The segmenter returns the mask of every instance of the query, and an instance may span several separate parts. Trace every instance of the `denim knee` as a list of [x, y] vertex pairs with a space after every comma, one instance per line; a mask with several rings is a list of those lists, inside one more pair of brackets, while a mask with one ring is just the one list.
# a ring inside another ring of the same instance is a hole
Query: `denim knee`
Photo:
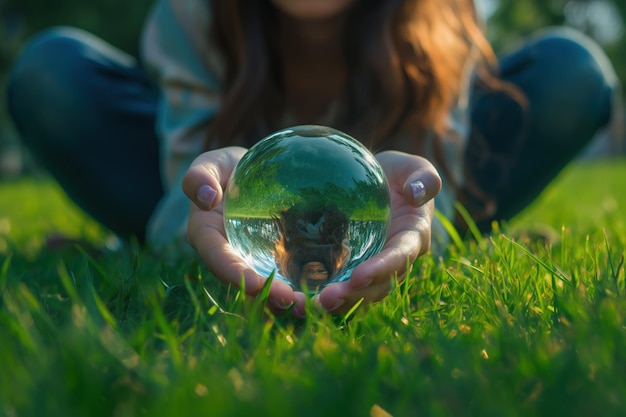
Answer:
[[619, 80], [607, 56], [597, 43], [580, 32], [570, 28], [549, 28], [539, 32], [530, 43], [530, 52], [537, 64], [535, 69], [540, 73], [538, 79], [544, 80], [537, 83], [535, 93], [536, 102], [546, 122], [562, 133], [573, 132], [580, 130], [587, 131], [591, 134], [609, 122], [614, 95], [619, 91]]
[[538, 47], [548, 53], [556, 53], [559, 58], [569, 65], [574, 65], [576, 69], [585, 68], [587, 71], [586, 75], [595, 75], [604, 83], [611, 86], [618, 85], [619, 81], [614, 69], [609, 59], [606, 54], [597, 42], [578, 30], [567, 27], [551, 27], [538, 31], [535, 36]]
[[[9, 112], [15, 123], [25, 143], [29, 146], [51, 145], [43, 142], [53, 141], [55, 147], [70, 147], [76, 145], [77, 135], [72, 134], [88, 115], [90, 105], [94, 98], [92, 83], [97, 68], [92, 62], [91, 52], [99, 48], [111, 48], [91, 34], [79, 29], [68, 27], [57, 27], [43, 31], [31, 39], [24, 48], [12, 66], [7, 87], [7, 99]], [[120, 55], [120, 59], [132, 59]]]
[[80, 69], [77, 64], [81, 45], [74, 35], [75, 29], [56, 28], [44, 31], [33, 38], [25, 47], [14, 63], [10, 73], [7, 89], [8, 106], [9, 112], [27, 145], [36, 147], [42, 141], [53, 139], [68, 140], [74, 137], [70, 133], [72, 123], [68, 118], [80, 111], [80, 104], [77, 95]]

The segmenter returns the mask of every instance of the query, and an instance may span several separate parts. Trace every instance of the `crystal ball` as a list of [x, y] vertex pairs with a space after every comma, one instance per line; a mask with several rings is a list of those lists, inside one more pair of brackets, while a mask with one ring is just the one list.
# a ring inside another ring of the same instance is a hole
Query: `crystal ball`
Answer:
[[296, 290], [312, 293], [317, 292], [330, 283], [347, 280], [356, 266], [379, 252], [385, 243], [390, 223], [390, 194], [387, 181], [381, 167], [370, 151], [359, 142], [341, 131], [325, 126], [305, 125], [292, 127], [271, 134], [254, 145], [240, 160], [228, 182], [224, 197], [224, 221], [226, 234], [231, 246], [261, 276], [284, 280]]

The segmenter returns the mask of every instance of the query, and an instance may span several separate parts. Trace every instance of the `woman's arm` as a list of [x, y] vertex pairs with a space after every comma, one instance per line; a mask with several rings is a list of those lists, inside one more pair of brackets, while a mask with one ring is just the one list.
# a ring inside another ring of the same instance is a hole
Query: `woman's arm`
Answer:
[[205, 137], [219, 104], [219, 84], [220, 64], [208, 38], [210, 19], [208, 8], [204, 1], [193, 0], [158, 0], [151, 12], [145, 26], [142, 41], [142, 61], [158, 85], [160, 94], [156, 128], [160, 142], [161, 174], [166, 195], [156, 209], [148, 226], [148, 241], [159, 250], [174, 244], [184, 242], [189, 202], [182, 191], [182, 177], [194, 158], [204, 150]]

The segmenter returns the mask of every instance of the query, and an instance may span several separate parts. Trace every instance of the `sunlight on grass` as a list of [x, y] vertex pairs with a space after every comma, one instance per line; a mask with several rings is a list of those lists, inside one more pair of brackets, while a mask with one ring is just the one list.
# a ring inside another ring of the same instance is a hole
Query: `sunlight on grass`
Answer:
[[605, 223], [623, 223], [626, 219], [626, 160], [622, 159], [582, 162], [568, 167], [546, 191], [539, 197], [537, 201], [518, 216], [512, 224], [516, 226], [548, 225], [558, 230], [562, 226], [573, 227], [583, 229], [593, 229]]
[[7, 251], [7, 246], [10, 242], [22, 251], [32, 254], [41, 249], [47, 236], [62, 235], [69, 238], [79, 238], [91, 242], [101, 241], [107, 237], [106, 231], [74, 205], [53, 181], [42, 178], [37, 179], [23, 179], [0, 183], [0, 188], [4, 196], [0, 201], [0, 253]]
[[410, 278], [396, 284], [387, 299], [336, 318], [311, 309], [303, 321], [263, 314], [268, 288], [257, 298], [248, 297], [240, 291], [220, 285], [198, 262], [181, 259], [166, 261], [136, 246], [93, 254], [79, 250], [54, 252], [34, 250], [48, 233], [61, 232], [102, 242], [107, 235], [70, 205], [50, 182], [28, 181], [0, 185], [0, 189], [13, 203], [2, 202], [0, 234], [6, 243], [0, 261], [0, 416], [101, 416], [148, 415], [152, 417], [179, 415], [234, 416], [470, 416], [623, 415], [626, 399], [626, 293], [624, 262], [626, 243], [626, 163], [617, 161], [603, 164], [583, 164], [570, 168], [534, 204], [508, 225], [499, 225], [490, 236], [469, 238], [450, 246], [445, 257], [426, 256], [415, 262]]

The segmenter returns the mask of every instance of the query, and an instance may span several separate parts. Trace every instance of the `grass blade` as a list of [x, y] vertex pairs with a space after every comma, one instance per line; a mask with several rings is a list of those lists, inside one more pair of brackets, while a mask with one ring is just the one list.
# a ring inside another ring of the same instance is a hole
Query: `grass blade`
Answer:
[[509, 242], [523, 252], [539, 265], [540, 265], [553, 275], [557, 277], [562, 281], [571, 286], [573, 282], [571, 277], [557, 265], [553, 263], [553, 265], [549, 265], [545, 262], [539, 258], [525, 247], [512, 239], [504, 235], [500, 236], [505, 240]]
[[439, 210], [435, 210], [435, 214], [436, 218], [440, 221], [442, 225], [450, 237], [455, 246], [462, 252], [466, 251], [465, 243], [464, 245], [463, 240], [454, 226], [447, 217], [443, 215]]

